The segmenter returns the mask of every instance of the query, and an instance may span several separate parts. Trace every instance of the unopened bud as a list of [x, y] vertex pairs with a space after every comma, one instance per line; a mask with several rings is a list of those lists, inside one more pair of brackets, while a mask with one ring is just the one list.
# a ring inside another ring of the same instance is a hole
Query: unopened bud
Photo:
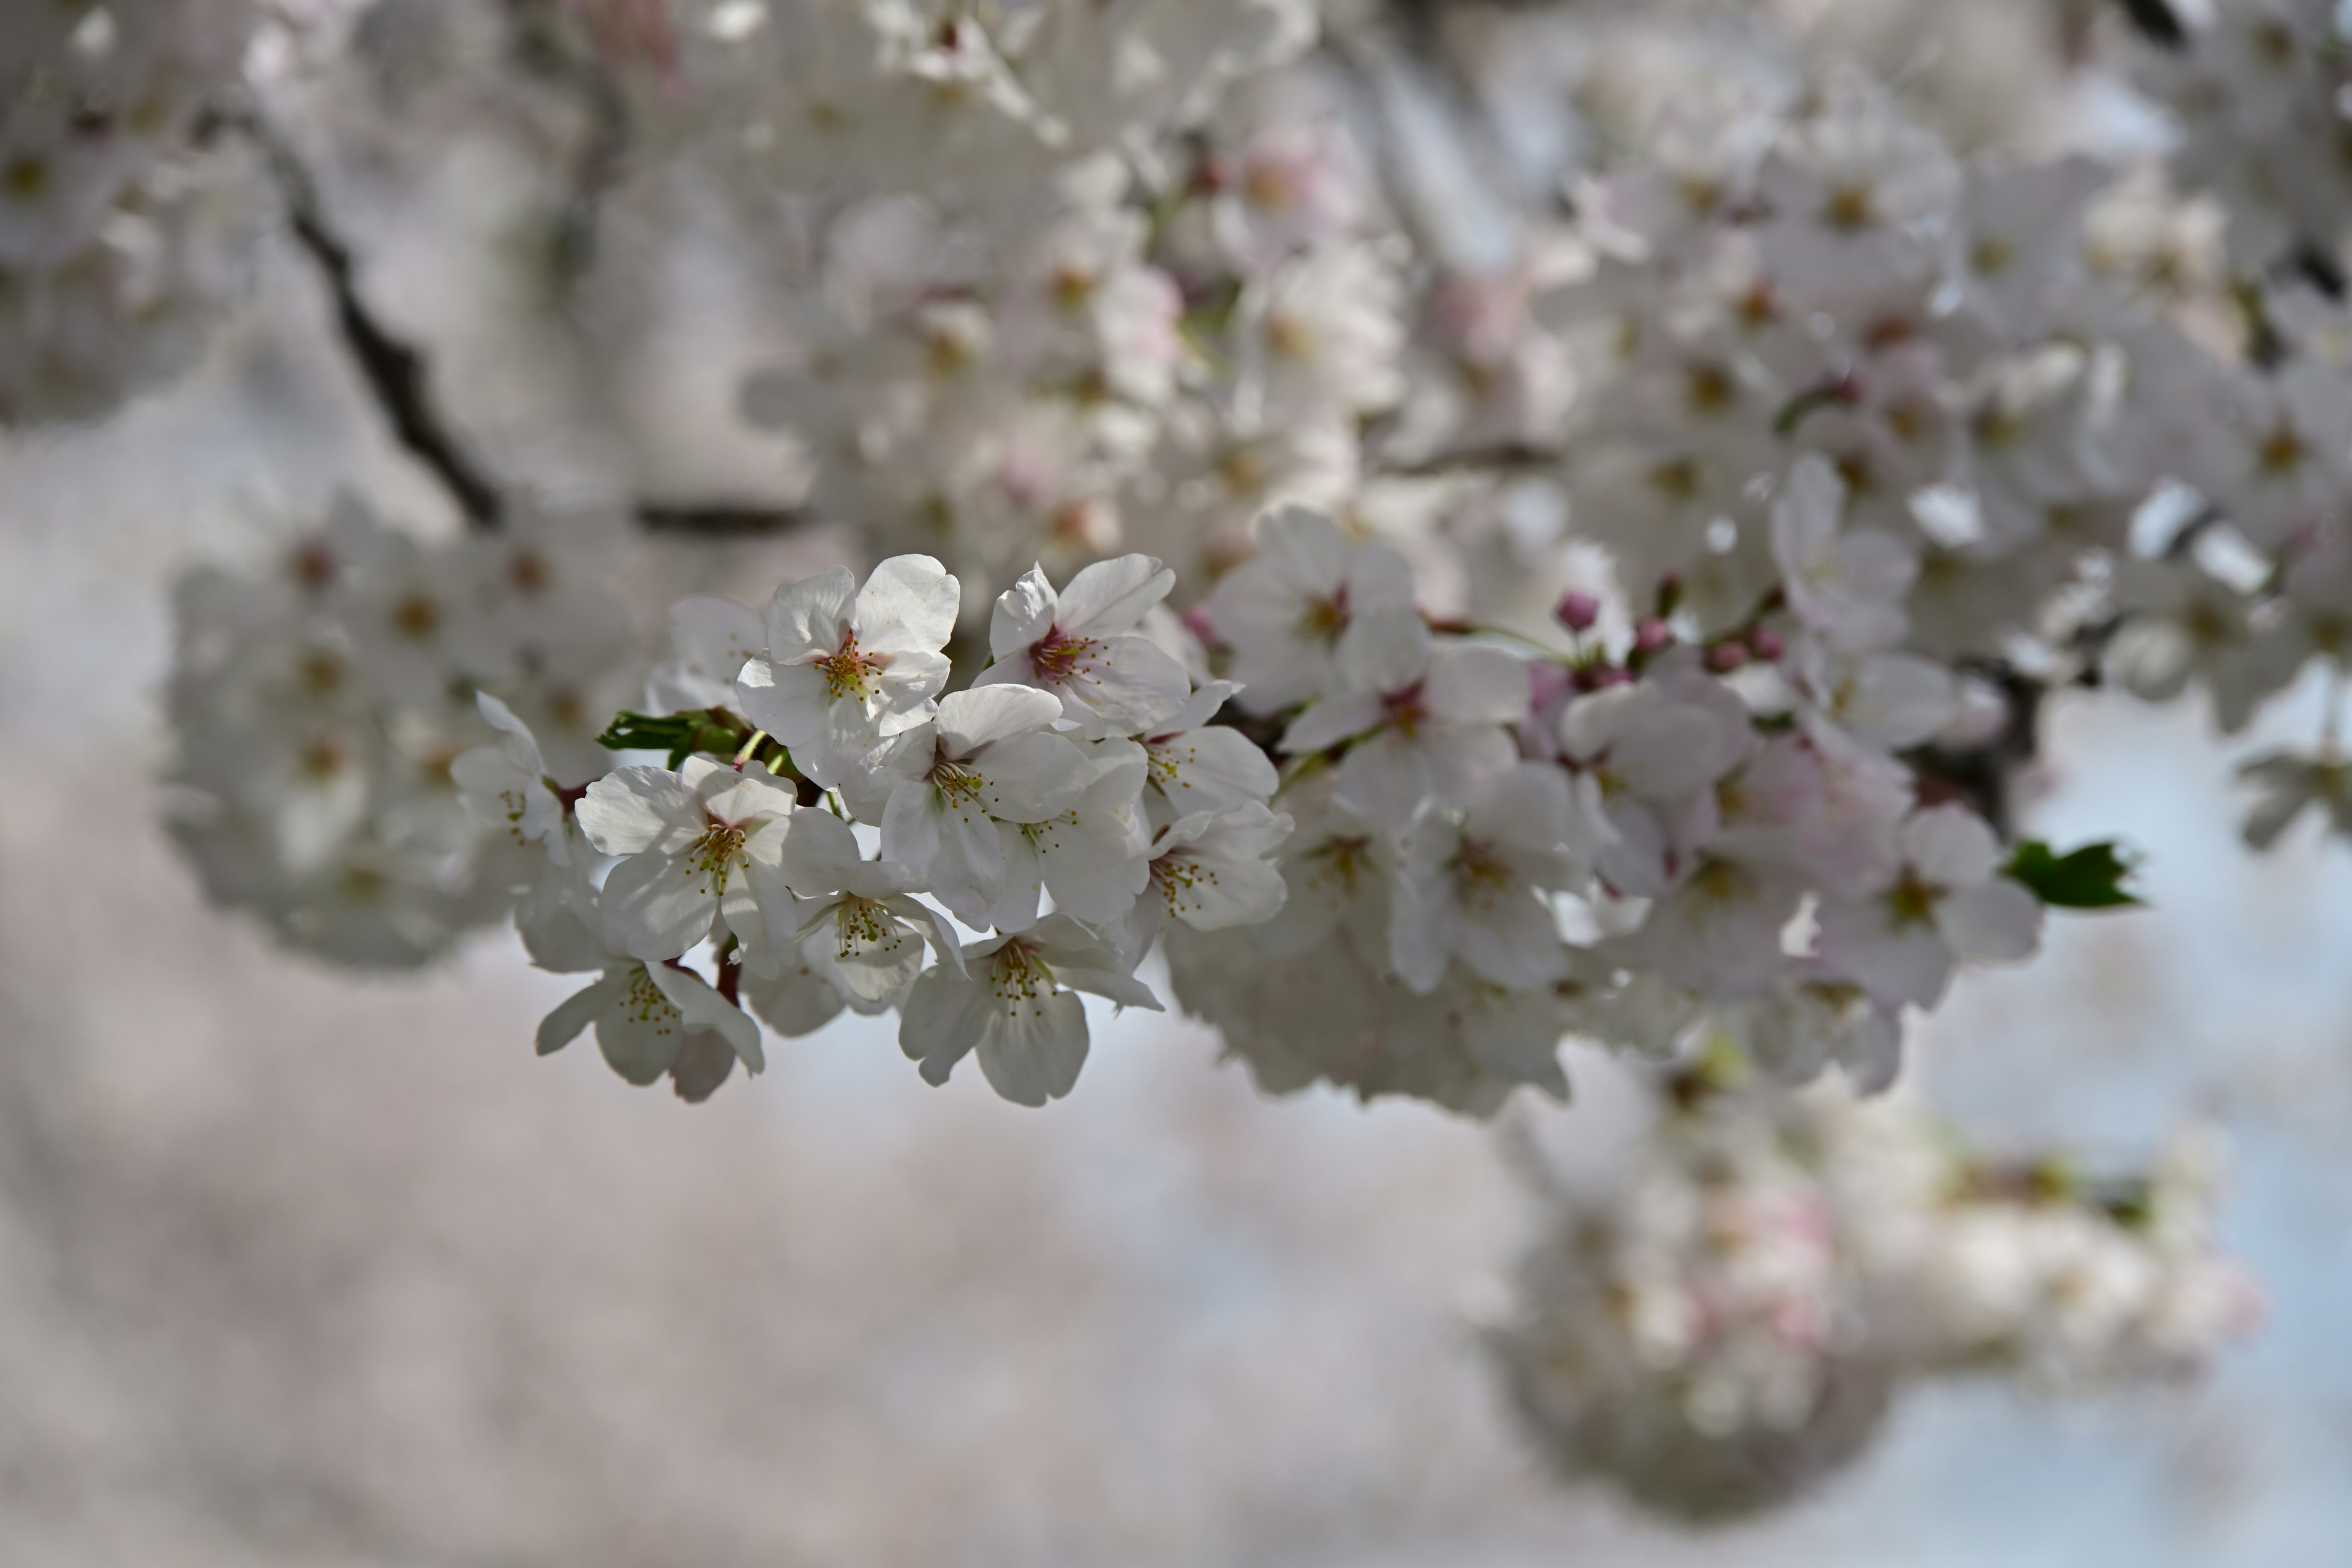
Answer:
[[1717, 673], [1727, 674], [1743, 667], [1748, 661], [1749, 655], [1748, 647], [1737, 641], [1726, 640], [1717, 644], [1708, 650], [1706, 661], [1708, 668]]
[[1773, 629], [1766, 626], [1759, 625], [1748, 631], [1747, 639], [1748, 647], [1758, 658], [1769, 662], [1778, 662], [1785, 651], [1782, 640]]
[[1674, 633], [1663, 619], [1652, 618], [1641, 622], [1634, 632], [1633, 646], [1637, 651], [1654, 654], [1670, 645], [1674, 640]]
[[1570, 591], [1562, 596], [1554, 611], [1555, 618], [1570, 630], [1580, 633], [1590, 629], [1598, 620], [1601, 607], [1595, 595], [1580, 591]]

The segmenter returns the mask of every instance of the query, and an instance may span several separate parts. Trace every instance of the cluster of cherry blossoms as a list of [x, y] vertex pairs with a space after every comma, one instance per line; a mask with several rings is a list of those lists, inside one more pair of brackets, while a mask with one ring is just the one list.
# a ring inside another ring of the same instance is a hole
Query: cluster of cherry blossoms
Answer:
[[[193, 573], [177, 605], [175, 829], [213, 897], [337, 963], [415, 966], [509, 916], [539, 968], [590, 978], [539, 1030], [543, 1053], [591, 1031], [615, 1072], [697, 1100], [841, 1014], [895, 1015], [902, 1049], [936, 1085], [967, 1055], [1004, 1099], [1035, 1107], [1071, 1092], [1089, 1048], [1087, 1005], [1160, 1009], [1154, 979], [1274, 1093], [1326, 1084], [1491, 1116], [1521, 1086], [1565, 1100], [1564, 1038], [1685, 1063], [1734, 1051], [1760, 1081], [1685, 1072], [1622, 1185], [1562, 1205], [1499, 1346], [1528, 1415], [1565, 1466], [1685, 1516], [1762, 1507], [1858, 1453], [1904, 1379], [1994, 1364], [2067, 1385], [2191, 1371], [2246, 1322], [2248, 1290], [2207, 1238], [2208, 1182], [2186, 1157], [2143, 1182], [2090, 1184], [1958, 1147], [1906, 1102], [1784, 1093], [1829, 1069], [1865, 1094], [1897, 1079], [1907, 1020], [1940, 1005], [1962, 967], [2031, 958], [2050, 911], [2130, 903], [2112, 845], [2053, 853], [2018, 826], [2044, 698], [2110, 683], [2153, 700], [2201, 689], [2226, 731], [2352, 651], [2352, 319], [2343, 296], [2342, 26], [2327, 4], [2220, 4], [2197, 26], [2154, 3], [2120, 65], [2182, 134], [2140, 165], [1958, 151], [1895, 86], [1748, 48], [1771, 24], [1722, 6], [1590, 7], [1642, 41], [1622, 121], [1505, 221], [1474, 210], [1508, 126], [1439, 133], [1479, 104], [1417, 79], [1377, 8], [1286, 0], [578, 0], [566, 4], [288, 5], [257, 98], [278, 167], [332, 145], [296, 237], [325, 256], [340, 189], [415, 175], [316, 61], [347, 47], [405, 97], [421, 146], [447, 121], [493, 124], [562, 244], [485, 243], [482, 274], [554, 254], [585, 276], [525, 279], [567, 328], [723, 274], [753, 353], [712, 356], [693, 406], [736, 411], [770, 479], [805, 478], [796, 510], [719, 509], [727, 528], [843, 523], [861, 566], [674, 606], [667, 658], [650, 666], [595, 554], [497, 477], [370, 309], [367, 269], [342, 253], [334, 301], [394, 431], [479, 531], [428, 543], [349, 503], [255, 574]], [[127, 348], [205, 291], [167, 266], [152, 310], [117, 291], [85, 319], [48, 303], [72, 257], [179, 254], [131, 243], [244, 24], [161, 1], [134, 34], [129, 6], [65, 7], [25, 81], [83, 83], [0, 120], [0, 422], [97, 411], [136, 379]], [[2253, 758], [2251, 840], [2267, 846], [2315, 804], [2352, 837], [2352, 773], [2331, 721], [2317, 745]], [[150, 132], [109, 111], [147, 61], [172, 85]], [[425, 100], [444, 53], [478, 76]]]
[[235, 155], [190, 144], [198, 120], [235, 79], [249, 19], [246, 0], [71, 0], [14, 7], [0, 37], [0, 427], [90, 418], [196, 361], [214, 316], [240, 288], [254, 235], [246, 168]]
[[[1236, 730], [1206, 726], [1234, 688], [1193, 682], [1181, 660], [1139, 629], [1173, 583], [1153, 558], [1129, 554], [1083, 569], [1058, 592], [1034, 569], [997, 600], [989, 633], [994, 659], [970, 688], [945, 692], [961, 586], [933, 558], [909, 554], [883, 561], [861, 586], [845, 568], [783, 585], [761, 616], [726, 598], [683, 600], [671, 616], [676, 658], [651, 677], [654, 713], [625, 713], [608, 744], [669, 743], [668, 764], [623, 764], [574, 793], [549, 775], [530, 728], [486, 694], [480, 703], [499, 741], [456, 758], [447, 770], [477, 817], [545, 855], [521, 885], [517, 924], [541, 967], [603, 975], [546, 1020], [539, 1047], [555, 1050], [590, 1025], [614, 1070], [638, 1083], [669, 1073], [689, 1099], [707, 1094], [738, 1058], [754, 1071], [764, 1062], [758, 1019], [785, 1037], [809, 1033], [842, 1011], [900, 1013], [900, 1045], [934, 1085], [975, 1051], [985, 1078], [1005, 1099], [1035, 1106], [1070, 1092], [1089, 1048], [1082, 991], [1124, 1006], [1161, 1006], [1134, 971], [1167, 921], [1206, 931], [1262, 922], [1280, 907], [1286, 889], [1270, 858], [1291, 823], [1267, 806], [1276, 771]], [[991, 934], [963, 942], [956, 925]]]
[[369, 968], [414, 966], [445, 955], [461, 932], [503, 920], [520, 858], [467, 813], [451, 770], [456, 758], [497, 736], [497, 725], [530, 724], [545, 756], [541, 772], [572, 789], [608, 771], [612, 757], [593, 742], [615, 706], [632, 697], [643, 666], [625, 616], [590, 554], [544, 523], [437, 544], [419, 542], [346, 497], [320, 527], [292, 540], [259, 574], [198, 569], [179, 584], [170, 710], [178, 742], [173, 830], [215, 900], [255, 912], [290, 944], [338, 963]]
[[1578, 1192], [1546, 1172], [1544, 1235], [1523, 1265], [1512, 1310], [1487, 1339], [1527, 1426], [1564, 1477], [1609, 1482], [1650, 1509], [1682, 1519], [1725, 1519], [1787, 1502], [1858, 1458], [1880, 1428], [1900, 1390], [1921, 1378], [1995, 1373], [2053, 1394], [2192, 1376], [2260, 1320], [2262, 1302], [2251, 1280], [2212, 1248], [2215, 1147], [2201, 1129], [2179, 1135], [2146, 1174], [2086, 1176], [2057, 1160], [2008, 1160], [1964, 1144], [1902, 1095], [1865, 1100], [1742, 1083], [1718, 1062], [1682, 1072], [1656, 1097], [1656, 1131], [1608, 1192]]
[[[1894, 748], [1925, 741], [1949, 713], [1938, 669], [1901, 656], [1832, 653], [1901, 634], [1904, 573], [1887, 574], [1869, 559], [1885, 536], [1844, 528], [1846, 503], [1836, 475], [1816, 459], [1800, 468], [1773, 521], [1790, 605], [1704, 647], [1656, 616], [1612, 638], [1590, 596], [1572, 594], [1559, 612], [1575, 647], [1545, 658], [1431, 621], [1414, 605], [1412, 571], [1389, 546], [1349, 542], [1328, 518], [1292, 510], [1262, 521], [1260, 555], [1223, 577], [1196, 618], [1243, 685], [1235, 703], [1271, 726], [1276, 752], [1292, 763], [1280, 801], [1299, 824], [1282, 858], [1291, 896], [1276, 931], [1174, 940], [1170, 953], [1178, 994], [1276, 1089], [1323, 1078], [1365, 1093], [1406, 1092], [1484, 1114], [1521, 1083], [1566, 1095], [1556, 1045], [1570, 1030], [1648, 1053], [1669, 1053], [1710, 1022], [1736, 1030], [1769, 1069], [1802, 1082], [1833, 1060], [1867, 1089], [1895, 1077], [1905, 1006], [1934, 1007], [1961, 960], [2021, 960], [2037, 946], [2043, 902], [2012, 870], [1991, 826], [1964, 804], [1928, 804]], [[1823, 679], [1821, 661], [1876, 657], [1890, 668]]]

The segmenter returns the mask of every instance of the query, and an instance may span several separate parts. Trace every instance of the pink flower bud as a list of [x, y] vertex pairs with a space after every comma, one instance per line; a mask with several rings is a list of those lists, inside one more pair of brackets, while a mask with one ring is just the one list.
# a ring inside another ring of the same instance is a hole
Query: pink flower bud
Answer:
[[1642, 621], [1635, 630], [1633, 645], [1637, 650], [1646, 653], [1654, 653], [1670, 645], [1675, 639], [1671, 628], [1661, 619], [1652, 618]]
[[1594, 595], [1580, 591], [1570, 591], [1560, 599], [1554, 611], [1555, 618], [1570, 630], [1580, 633], [1590, 629], [1598, 620], [1601, 608], [1600, 603]]
[[1738, 641], [1726, 640], [1717, 644], [1708, 650], [1706, 661], [1708, 668], [1717, 673], [1727, 674], [1741, 668], [1748, 661], [1749, 650]]
[[1748, 635], [1748, 645], [1757, 658], [1770, 662], [1776, 662], [1782, 657], [1785, 650], [1780, 637], [1769, 626], [1759, 625], [1750, 629]]

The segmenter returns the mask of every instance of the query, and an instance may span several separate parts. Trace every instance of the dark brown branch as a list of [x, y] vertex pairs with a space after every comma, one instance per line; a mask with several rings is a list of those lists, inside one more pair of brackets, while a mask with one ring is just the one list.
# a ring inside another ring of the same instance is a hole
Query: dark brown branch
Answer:
[[1563, 459], [1559, 451], [1538, 445], [1514, 442], [1475, 447], [1444, 448], [1423, 458], [1407, 462], [1375, 461], [1374, 469], [1382, 477], [1411, 478], [1439, 478], [1484, 472], [1539, 473], [1558, 470]]
[[284, 196], [291, 235], [318, 268], [332, 297], [338, 330], [359, 374], [401, 447], [439, 480], [471, 527], [489, 532], [502, 526], [505, 508], [501, 494], [446, 428], [431, 399], [428, 367], [418, 352], [381, 325], [360, 293], [353, 253], [325, 218], [313, 181], [291, 151], [264, 128], [257, 128]]
[[668, 503], [640, 502], [634, 510], [638, 524], [649, 531], [715, 539], [767, 537], [785, 533], [803, 526], [811, 520], [803, 509], [751, 504], [688, 505]]

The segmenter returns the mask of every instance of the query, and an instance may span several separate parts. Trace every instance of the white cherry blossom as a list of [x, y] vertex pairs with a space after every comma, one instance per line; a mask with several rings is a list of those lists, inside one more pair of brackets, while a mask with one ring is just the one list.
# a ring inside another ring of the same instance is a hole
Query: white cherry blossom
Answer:
[[1341, 639], [1358, 617], [1382, 609], [1410, 609], [1415, 601], [1412, 570], [1405, 559], [1389, 545], [1351, 542], [1328, 515], [1295, 505], [1269, 511], [1257, 523], [1257, 554], [1220, 580], [1207, 605], [1207, 616], [1218, 637], [1233, 650], [1232, 676], [1243, 686], [1237, 700], [1252, 713], [1273, 714], [1341, 689], [1339, 650]]
[[603, 888], [606, 935], [617, 949], [639, 959], [659, 960], [677, 957], [722, 929], [748, 944], [764, 940], [766, 930], [758, 908], [752, 868], [778, 865], [795, 795], [755, 762], [738, 771], [706, 757], [694, 756], [677, 773], [644, 765], [623, 766], [592, 784], [575, 811], [583, 834], [601, 853], [620, 858]]
[[929, 1083], [943, 1084], [962, 1058], [977, 1049], [982, 1073], [1001, 1096], [1020, 1105], [1041, 1106], [1072, 1089], [1089, 1049], [1088, 1029], [1077, 992], [1097, 994], [1123, 1005], [1160, 1010], [1150, 990], [1126, 972], [1116, 951], [1066, 915], [1055, 914], [1026, 932], [999, 936], [966, 945], [961, 971], [937, 965], [919, 977], [903, 1009], [899, 1043]]
[[1539, 989], [1565, 974], [1569, 963], [1544, 890], [1572, 890], [1590, 875], [1586, 863], [1568, 847], [1572, 830], [1569, 785], [1558, 768], [1523, 763], [1491, 776], [1462, 809], [1433, 802], [1423, 806], [1404, 838], [1390, 942], [1391, 963], [1404, 984], [1423, 994], [1434, 991], [1454, 959], [1490, 984], [1516, 992]]
[[1057, 594], [1037, 565], [996, 601], [989, 634], [994, 662], [974, 681], [976, 686], [1011, 683], [1054, 692], [1071, 723], [1087, 736], [1129, 735], [1169, 720], [1185, 704], [1191, 683], [1181, 666], [1137, 629], [1146, 614], [1167, 596], [1175, 576], [1152, 556], [1131, 554], [1086, 567]]
[[1477, 646], [1438, 647], [1423, 617], [1410, 610], [1381, 609], [1353, 620], [1338, 650], [1341, 689], [1320, 698], [1290, 721], [1280, 742], [1284, 752], [1299, 756], [1346, 745], [1339, 768], [1339, 788], [1359, 808], [1392, 827], [1402, 827], [1430, 795], [1459, 801], [1476, 781], [1513, 762], [1516, 751], [1504, 727], [1526, 717], [1530, 685], [1525, 665], [1497, 649]]
[[610, 968], [597, 982], [559, 1005], [539, 1026], [538, 1049], [541, 1056], [560, 1050], [584, 1028], [593, 1027], [604, 1058], [622, 1078], [637, 1086], [651, 1084], [666, 1073], [678, 1072], [680, 1093], [687, 1096], [698, 1043], [715, 1040], [754, 1074], [764, 1069], [764, 1058], [757, 1025], [699, 976], [685, 969], [660, 963], [633, 963]]
[[743, 712], [792, 752], [800, 773], [829, 785], [882, 742], [919, 724], [930, 714], [950, 669], [943, 649], [954, 629], [960, 590], [956, 580], [931, 556], [902, 555], [881, 562], [861, 589], [845, 567], [780, 587], [765, 613], [766, 652], [746, 663], [734, 685]]
[[1905, 826], [1900, 836], [1903, 866], [1889, 884], [1864, 898], [1823, 900], [1818, 911], [1821, 952], [1825, 962], [1864, 986], [1882, 1005], [1932, 1007], [1940, 1001], [1958, 961], [2014, 962], [2030, 956], [2040, 942], [2042, 906], [2023, 885], [2001, 874], [2000, 848], [1989, 826], [1964, 806], [1944, 805], [1919, 810]]
[[910, 869], [887, 862], [864, 859], [850, 826], [824, 810], [797, 812], [787, 827], [780, 858], [774, 868], [754, 867], [755, 879], [781, 880], [796, 898], [788, 900], [763, 888], [761, 900], [782, 968], [798, 959], [833, 986], [859, 1012], [878, 1012], [901, 1000], [922, 967], [926, 942], [951, 967], [961, 967], [961, 947], [943, 917], [909, 895], [920, 884]]
[[1004, 889], [1005, 860], [998, 823], [1039, 824], [1069, 809], [1084, 793], [1093, 773], [1076, 743], [1052, 731], [1065, 710], [1060, 697], [1034, 688], [1002, 684], [951, 694], [940, 701], [936, 721], [898, 737], [877, 761], [884, 858], [906, 867], [966, 923], [980, 925]]

